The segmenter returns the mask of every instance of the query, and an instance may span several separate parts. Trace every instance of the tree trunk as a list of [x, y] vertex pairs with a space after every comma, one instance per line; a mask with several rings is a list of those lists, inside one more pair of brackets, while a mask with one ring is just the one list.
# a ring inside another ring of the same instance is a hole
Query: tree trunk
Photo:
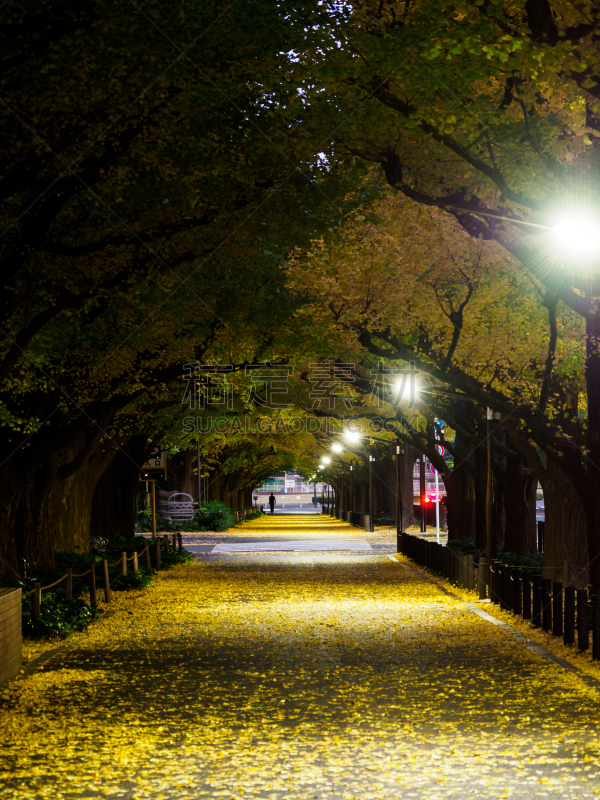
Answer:
[[455, 456], [455, 468], [444, 477], [444, 483], [446, 490], [446, 498], [448, 533], [448, 540], [471, 539], [475, 541], [476, 537], [476, 501], [475, 486], [471, 464], [473, 459], [472, 447], [458, 431], [454, 442]]
[[110, 543], [115, 543], [118, 537], [129, 538], [135, 535], [135, 497], [139, 487], [140, 477], [139, 464], [143, 463], [146, 444], [142, 437], [137, 437], [126, 445], [126, 450], [131, 457], [130, 461], [123, 452], [117, 452], [107, 468], [99, 479], [93, 492], [90, 531], [90, 535], [107, 538]]
[[544, 576], [562, 582], [564, 562], [570, 560], [574, 587], [585, 588], [589, 581], [586, 517], [585, 510], [579, 494], [573, 482], [562, 467], [549, 458], [546, 467], [545, 475], [541, 482], [543, 487], [545, 504], [545, 521], [543, 566]]
[[[10, 461], [0, 475], [0, 545], [3, 559], [14, 569], [20, 571], [21, 559], [41, 565], [52, 565], [54, 550], [78, 550], [85, 553], [89, 550], [92, 497], [96, 483], [114, 456], [112, 445], [107, 446], [89, 430], [64, 447], [50, 454], [42, 465], [26, 470], [26, 458], [20, 464]], [[2, 574], [8, 574], [5, 566]]]
[[174, 491], [186, 493], [197, 500], [197, 469], [195, 474], [194, 471], [197, 458], [196, 450], [191, 449], [178, 454], [169, 460], [168, 473], [172, 476], [174, 485]]
[[415, 525], [414, 510], [414, 498], [413, 477], [414, 467], [418, 452], [412, 445], [406, 444], [404, 446], [405, 455], [400, 457], [400, 491], [402, 512], [401, 529], [406, 530]]
[[475, 496], [475, 542], [477, 547], [481, 549], [486, 549], [487, 543], [486, 509], [487, 499], [487, 451], [485, 446], [479, 446], [474, 451], [474, 468], [473, 473]]
[[596, 300], [593, 304], [593, 313], [589, 313], [586, 318], [586, 365], [585, 369], [588, 413], [587, 426], [587, 455], [585, 459], [585, 479], [581, 481], [582, 497], [586, 514], [587, 544], [590, 567], [590, 577], [594, 594], [600, 591], [600, 311]]
[[537, 476], [529, 466], [520, 452], [516, 458], [504, 457], [504, 468], [496, 471], [498, 491], [502, 499], [505, 515], [504, 550], [525, 555], [530, 555], [537, 552], [536, 531], [536, 508]]

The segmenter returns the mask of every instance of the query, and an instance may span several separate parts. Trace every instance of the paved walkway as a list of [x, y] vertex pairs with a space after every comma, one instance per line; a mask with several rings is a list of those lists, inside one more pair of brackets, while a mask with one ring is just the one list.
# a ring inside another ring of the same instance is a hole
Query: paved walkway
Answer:
[[377, 536], [322, 518], [289, 520], [290, 527], [281, 528], [281, 519], [262, 518], [218, 540], [332, 538], [365, 538], [381, 550], [335, 552], [202, 554], [193, 565], [161, 573], [155, 585], [136, 597], [120, 597], [104, 614], [116, 613], [77, 637], [42, 670], [0, 692], [0, 721], [5, 739], [0, 764], [1, 798], [147, 798], [331, 800], [468, 797], [573, 798], [593, 797], [600, 789], [598, 720], [599, 696], [576, 676], [528, 651], [501, 629], [470, 612], [461, 600], [449, 595], [406, 562], [388, 554]]

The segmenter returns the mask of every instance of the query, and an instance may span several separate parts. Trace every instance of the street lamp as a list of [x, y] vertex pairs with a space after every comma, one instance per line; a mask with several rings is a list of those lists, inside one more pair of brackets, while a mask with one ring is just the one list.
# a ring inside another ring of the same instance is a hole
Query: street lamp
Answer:
[[559, 243], [571, 251], [576, 250], [580, 252], [589, 252], [600, 248], [600, 228], [598, 222], [588, 211], [581, 209], [573, 209], [564, 216], [562, 214], [555, 219], [554, 234]]

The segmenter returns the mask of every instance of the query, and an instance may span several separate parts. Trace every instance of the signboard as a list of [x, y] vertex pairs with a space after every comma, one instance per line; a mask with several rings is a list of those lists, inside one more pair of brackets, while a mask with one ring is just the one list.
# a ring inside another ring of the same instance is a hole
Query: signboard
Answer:
[[149, 457], [148, 461], [143, 464], [142, 467], [140, 479], [144, 481], [150, 481], [165, 480], [167, 475], [166, 462], [166, 449], [164, 445], [158, 443], [154, 448]]

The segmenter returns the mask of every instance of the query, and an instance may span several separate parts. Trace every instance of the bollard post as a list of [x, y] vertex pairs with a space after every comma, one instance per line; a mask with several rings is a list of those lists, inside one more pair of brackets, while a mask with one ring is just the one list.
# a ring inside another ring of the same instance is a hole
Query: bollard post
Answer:
[[144, 553], [145, 553], [145, 557], [146, 567], [149, 572], [151, 572], [152, 567], [151, 566], [150, 547], [149, 542], [146, 546]]
[[95, 565], [93, 564], [91, 565], [89, 582], [90, 584], [90, 606], [96, 607], [97, 603], [96, 588]]
[[182, 535], [180, 531], [177, 535], [178, 537], [178, 549], [179, 553], [182, 553], [183, 549], [183, 544]]
[[507, 599], [507, 584], [509, 567], [501, 561], [498, 565], [499, 573], [499, 585], [500, 605], [501, 609], [505, 610], [508, 608]]
[[479, 562], [477, 576], [477, 586], [479, 599], [486, 599], [486, 576], [487, 568], [486, 559], [480, 557]]
[[475, 590], [474, 579], [474, 556], [471, 554], [466, 557], [467, 580], [467, 584], [466, 588], [469, 590]]
[[494, 592], [495, 596], [494, 601], [503, 609], [503, 564], [498, 559], [494, 563]]
[[488, 581], [488, 596], [491, 602], [496, 602], [495, 590], [496, 568], [496, 561], [493, 559], [488, 562], [489, 583]]
[[139, 567], [138, 559], [138, 555], [137, 551], [133, 551], [133, 571], [136, 572], [138, 571]]
[[523, 574], [522, 570], [514, 568], [513, 571], [513, 612], [517, 615], [521, 616], [523, 611], [522, 595], [523, 583]]
[[66, 570], [67, 576], [65, 580], [65, 590], [64, 588], [65, 596], [65, 601], [70, 602], [72, 601], [72, 568], [67, 568]]
[[567, 586], [564, 590], [564, 636], [563, 640], [565, 645], [570, 645], [575, 643], [575, 599], [576, 595], [574, 586]]
[[552, 581], [548, 578], [542, 578], [542, 628], [546, 631], [552, 631]]
[[32, 612], [34, 617], [40, 617], [41, 597], [41, 583], [34, 583], [34, 588], [32, 600]]
[[103, 574], [104, 594], [105, 602], [109, 603], [111, 599], [111, 592], [109, 580], [108, 564], [107, 559], [102, 559]]
[[541, 627], [542, 619], [541, 621], [542, 601], [542, 579], [541, 575], [533, 575], [533, 588], [532, 592], [533, 596], [532, 623], [535, 627]]
[[505, 593], [505, 598], [506, 610], [512, 611], [514, 607], [514, 567], [508, 566], [505, 569], [506, 578], [505, 583], [506, 588]]
[[524, 620], [530, 620], [532, 616], [531, 597], [531, 590], [532, 576], [530, 572], [524, 571], [522, 574], [522, 615]]
[[161, 566], [161, 565], [160, 542], [158, 540], [155, 544], [155, 555], [156, 569], [159, 570]]
[[175, 553], [177, 549], [177, 535], [178, 534], [174, 533], [172, 535], [172, 549], [173, 553]]
[[588, 607], [587, 594], [587, 590], [576, 590], [577, 604], [577, 621], [578, 643], [578, 648], [583, 651], [589, 649]]
[[592, 632], [593, 636], [592, 641], [592, 656], [593, 660], [600, 660], [600, 595], [596, 594], [592, 596]]
[[563, 600], [562, 583], [554, 582], [552, 585], [552, 593], [553, 597], [552, 602], [552, 632], [554, 636], [563, 636]]
[[169, 551], [169, 539], [168, 535], [164, 535], [163, 538], [163, 543], [165, 555], [168, 555]]
[[126, 552], [122, 552], [121, 561], [121, 573], [122, 577], [126, 577], [127, 575], [127, 554]]

